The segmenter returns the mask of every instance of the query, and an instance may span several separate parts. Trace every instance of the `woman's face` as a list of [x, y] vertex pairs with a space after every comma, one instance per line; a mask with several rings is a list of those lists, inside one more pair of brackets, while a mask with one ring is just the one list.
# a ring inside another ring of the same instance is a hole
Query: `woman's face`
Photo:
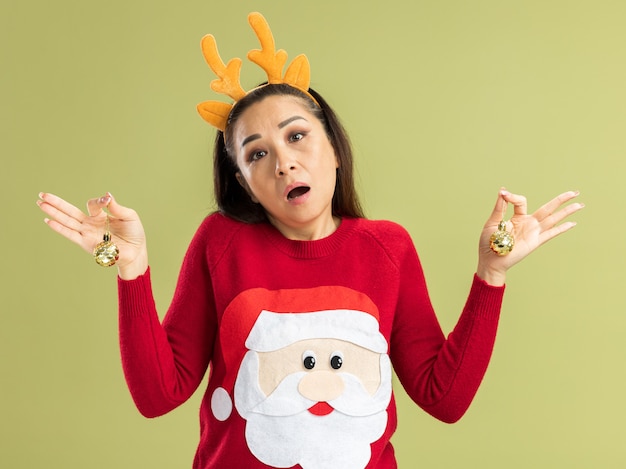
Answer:
[[299, 98], [291, 96], [270, 96], [251, 106], [242, 114], [234, 125], [231, 148], [235, 151], [238, 169], [237, 178], [253, 200], [263, 206], [271, 223], [290, 239], [319, 239], [333, 233], [339, 222], [332, 217], [332, 201], [335, 189], [338, 160], [321, 122], [307, 110], [305, 103]]

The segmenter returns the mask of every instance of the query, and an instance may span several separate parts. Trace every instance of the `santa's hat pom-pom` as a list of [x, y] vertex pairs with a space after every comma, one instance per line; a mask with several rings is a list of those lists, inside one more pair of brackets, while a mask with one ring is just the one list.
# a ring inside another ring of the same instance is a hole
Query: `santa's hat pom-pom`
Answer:
[[211, 399], [211, 407], [213, 414], [217, 420], [224, 421], [228, 419], [232, 412], [233, 404], [229, 394], [224, 388], [218, 387], [213, 393]]

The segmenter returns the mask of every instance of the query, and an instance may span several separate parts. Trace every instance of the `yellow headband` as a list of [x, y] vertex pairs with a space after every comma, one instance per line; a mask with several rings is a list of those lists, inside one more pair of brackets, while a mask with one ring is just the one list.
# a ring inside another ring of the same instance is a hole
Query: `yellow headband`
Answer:
[[[248, 59], [258, 65], [266, 72], [268, 84], [286, 84], [298, 89], [314, 99], [308, 92], [310, 81], [310, 66], [307, 57], [303, 54], [296, 57], [291, 63], [283, 76], [282, 71], [287, 59], [287, 53], [283, 49], [276, 51], [274, 39], [268, 23], [260, 13], [254, 12], [248, 15], [248, 20], [260, 42], [262, 48], [250, 50], [247, 55]], [[202, 52], [208, 65], [219, 78], [211, 81], [211, 88], [216, 92], [229, 96], [236, 102], [243, 98], [247, 93], [240, 84], [240, 73], [242, 62], [241, 58], [233, 58], [226, 65], [222, 60], [218, 52], [214, 35], [208, 34], [201, 41]], [[234, 105], [215, 101], [206, 101], [198, 104], [197, 109], [202, 118], [217, 129], [224, 131], [227, 123], [228, 117]]]

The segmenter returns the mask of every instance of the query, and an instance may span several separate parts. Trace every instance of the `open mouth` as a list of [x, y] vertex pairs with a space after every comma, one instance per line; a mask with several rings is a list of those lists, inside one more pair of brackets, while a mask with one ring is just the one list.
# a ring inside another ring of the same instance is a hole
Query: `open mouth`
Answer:
[[295, 188], [288, 192], [287, 197], [288, 200], [292, 200], [302, 196], [303, 195], [307, 193], [310, 189], [310, 187], [306, 186], [300, 186]]

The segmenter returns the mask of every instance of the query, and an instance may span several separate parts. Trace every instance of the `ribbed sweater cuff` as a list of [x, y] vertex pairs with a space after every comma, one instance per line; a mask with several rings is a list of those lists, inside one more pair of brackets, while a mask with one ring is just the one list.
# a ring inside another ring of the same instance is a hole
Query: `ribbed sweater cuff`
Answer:
[[468, 299], [467, 309], [472, 310], [477, 318], [488, 320], [497, 320], [499, 319], [502, 302], [506, 286], [492, 286], [474, 274], [473, 282]]
[[120, 316], [129, 317], [136, 317], [147, 314], [154, 308], [154, 300], [151, 285], [150, 268], [148, 268], [144, 274], [132, 280], [123, 280], [118, 275], [118, 303]]

